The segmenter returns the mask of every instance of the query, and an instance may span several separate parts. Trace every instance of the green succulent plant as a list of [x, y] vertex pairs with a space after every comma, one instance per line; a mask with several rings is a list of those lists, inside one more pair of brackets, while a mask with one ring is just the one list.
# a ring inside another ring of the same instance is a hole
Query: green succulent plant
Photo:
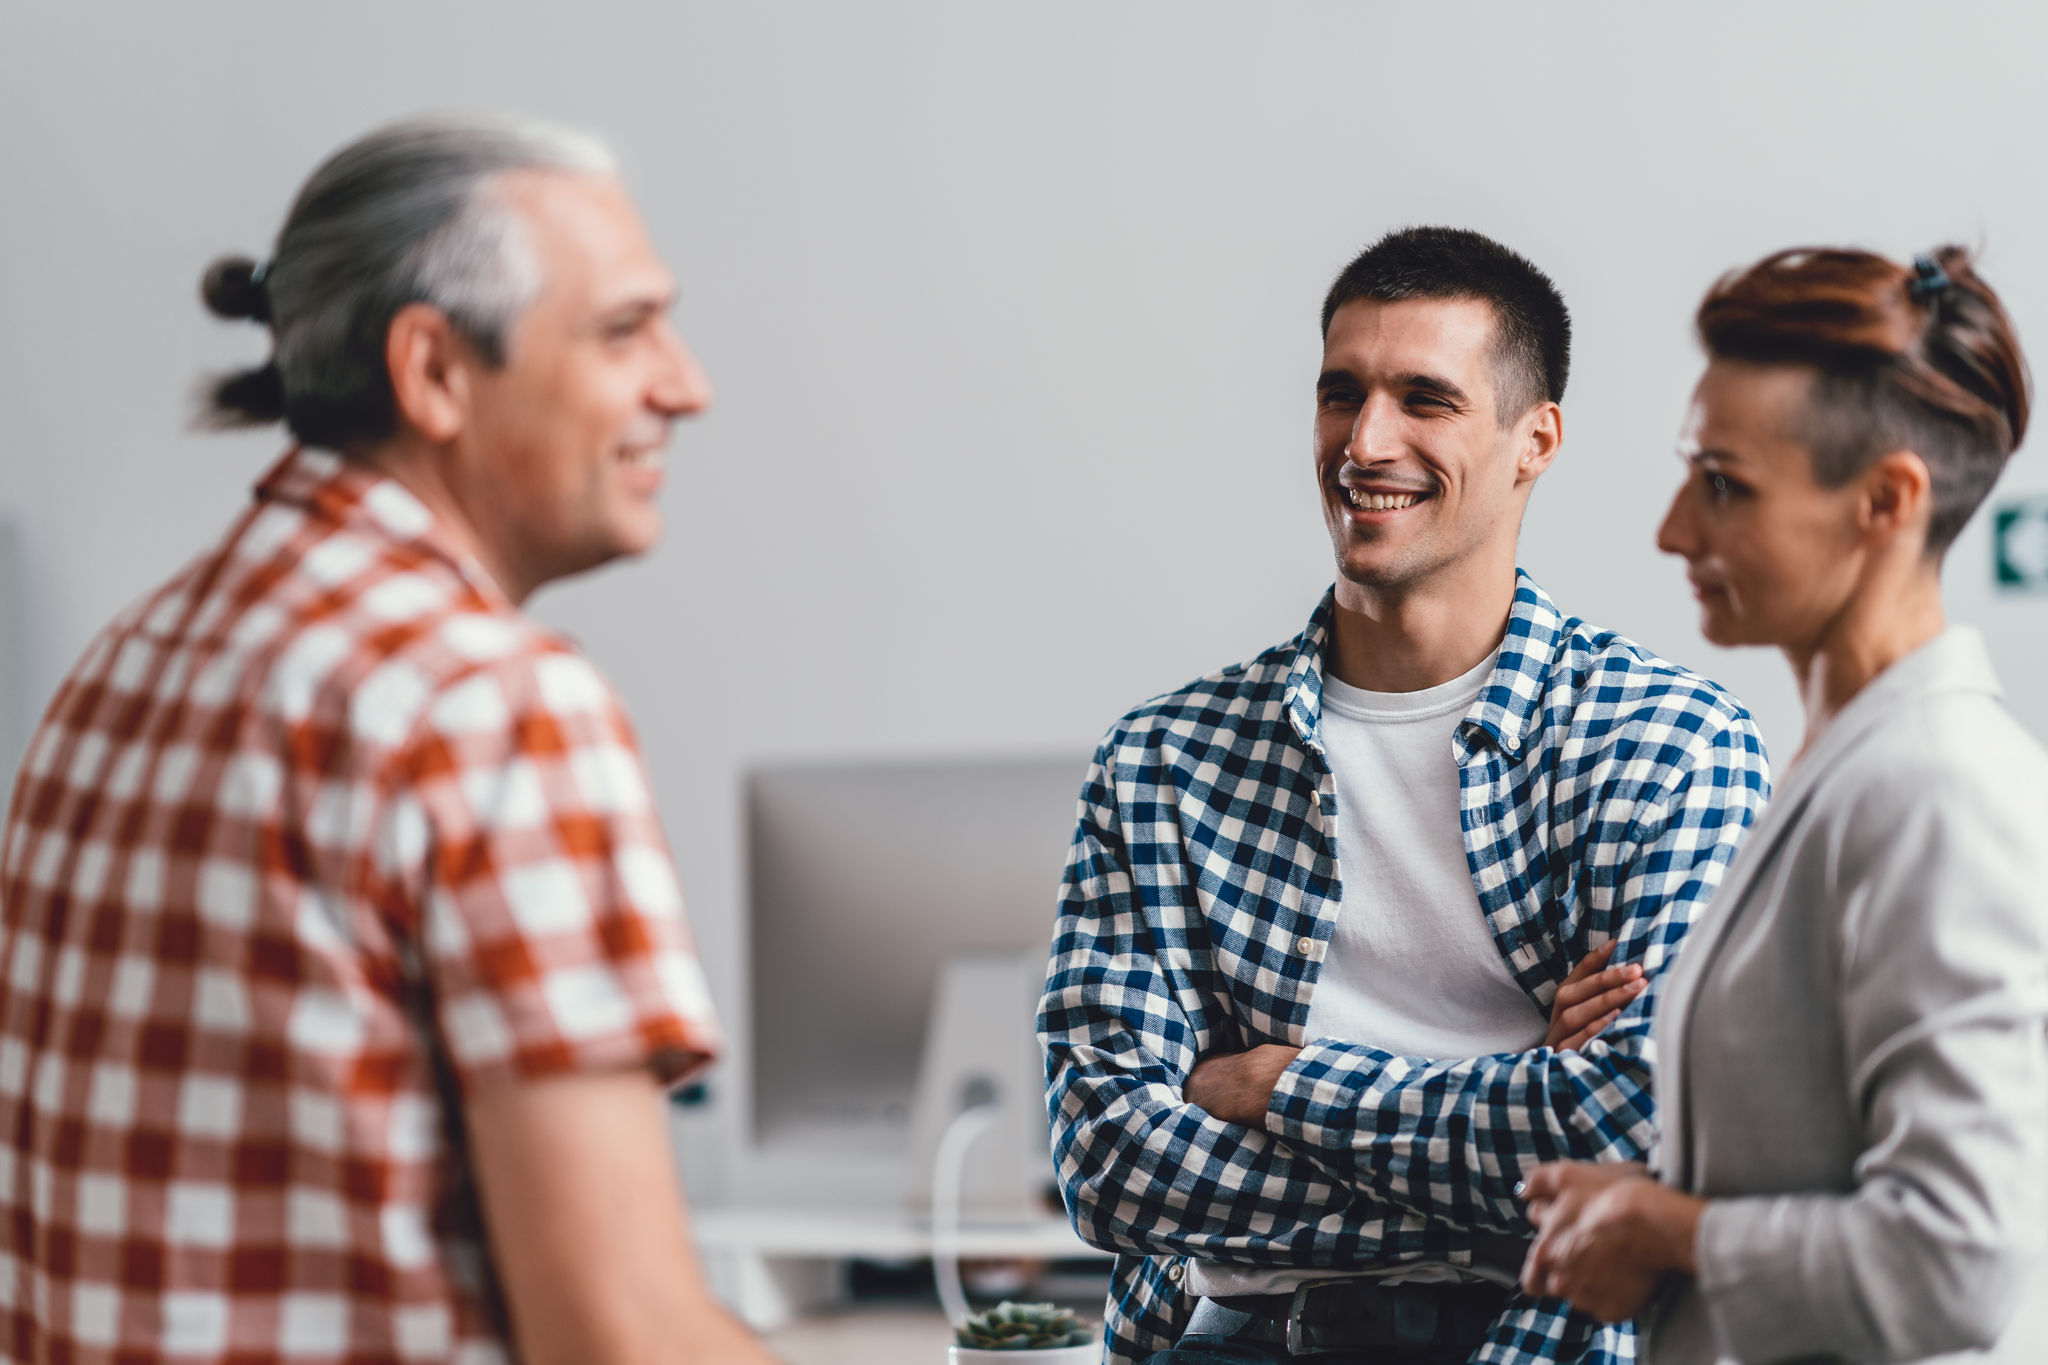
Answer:
[[956, 1329], [956, 1341], [959, 1346], [980, 1350], [1023, 1351], [1060, 1348], [1087, 1344], [1092, 1338], [1072, 1311], [1061, 1309], [1050, 1303], [1020, 1304], [1004, 1301], [992, 1309], [971, 1316]]

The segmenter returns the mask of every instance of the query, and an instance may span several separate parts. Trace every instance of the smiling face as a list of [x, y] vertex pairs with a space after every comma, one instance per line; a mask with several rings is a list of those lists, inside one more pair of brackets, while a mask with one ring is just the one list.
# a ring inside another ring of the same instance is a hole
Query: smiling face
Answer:
[[494, 188], [518, 215], [543, 277], [540, 294], [512, 328], [502, 367], [471, 367], [462, 457], [464, 508], [512, 581], [504, 585], [516, 599], [540, 583], [651, 548], [662, 530], [657, 501], [671, 421], [703, 409], [711, 400], [709, 382], [667, 319], [676, 289], [621, 185], [607, 176], [522, 171], [503, 177]]
[[1864, 557], [1858, 518], [1859, 489], [1855, 480], [1835, 489], [1816, 482], [1809, 447], [1793, 434], [1801, 430], [1813, 383], [1812, 371], [1796, 366], [1764, 366], [1716, 358], [1711, 361], [1697, 388], [1679, 448], [1688, 472], [1656, 536], [1659, 549], [1683, 557], [1701, 610], [1701, 632], [1716, 645], [1762, 644], [1798, 648], [1820, 637], [1856, 590]]
[[1557, 404], [1542, 402], [1502, 426], [1496, 406], [1499, 389], [1494, 353], [1495, 323], [1492, 305], [1476, 299], [1356, 300], [1343, 304], [1331, 318], [1318, 385], [1314, 445], [1325, 519], [1337, 559], [1340, 601], [1353, 592], [1400, 592], [1420, 586], [1458, 565], [1504, 562], [1511, 575], [1515, 540], [1529, 489], [1553, 456], [1562, 428]]

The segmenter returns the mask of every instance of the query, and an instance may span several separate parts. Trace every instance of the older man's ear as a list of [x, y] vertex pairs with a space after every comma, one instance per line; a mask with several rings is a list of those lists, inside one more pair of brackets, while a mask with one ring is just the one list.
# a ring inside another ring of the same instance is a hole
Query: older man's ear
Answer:
[[402, 430], [431, 445], [443, 445], [458, 438], [463, 428], [468, 392], [466, 368], [470, 361], [467, 344], [463, 342], [445, 313], [429, 305], [415, 302], [397, 311], [387, 332], [385, 350], [394, 403]]

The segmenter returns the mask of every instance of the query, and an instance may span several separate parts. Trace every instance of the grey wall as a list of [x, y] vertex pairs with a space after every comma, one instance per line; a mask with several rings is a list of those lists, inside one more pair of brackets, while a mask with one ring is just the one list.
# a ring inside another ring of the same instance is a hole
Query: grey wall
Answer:
[[[19, 527], [0, 514], [0, 793], [11, 789], [11, 779], [26, 743], [30, 712], [26, 609], [27, 583]], [[0, 806], [4, 806], [9, 797], [0, 794]]]
[[[2048, 338], [2048, 184], [2031, 157], [2048, 105], [2038, 69], [2048, 18], [2039, 8], [1889, 4], [1644, 6], [813, 3], [156, 4], [0, 6], [0, 394], [0, 512], [23, 530], [28, 686], [43, 697], [99, 623], [223, 524], [277, 441], [185, 434], [191, 388], [202, 370], [258, 357], [258, 336], [205, 318], [193, 288], [213, 253], [262, 248], [313, 161], [369, 124], [427, 106], [508, 104], [596, 127], [623, 143], [648, 219], [687, 287], [679, 321], [721, 388], [720, 405], [677, 440], [667, 545], [649, 559], [546, 594], [538, 605], [613, 673], [639, 720], [721, 1003], [743, 1021], [739, 772], [752, 762], [1084, 749], [1126, 705], [1295, 631], [1329, 573], [1306, 461], [1318, 298], [1346, 254], [1389, 225], [1441, 219], [1497, 233], [1554, 272], [1580, 322], [1565, 453], [1533, 503], [1523, 559], [1565, 605], [1720, 677], [1750, 698], [1781, 756], [1798, 744], [1798, 713], [1776, 658], [1704, 648], [1677, 567], [1650, 549], [1651, 527], [1678, 474], [1668, 451], [1697, 362], [1685, 326], [1693, 302], [1718, 271], [1790, 242], [1843, 239], [1903, 254], [1948, 237], [1978, 242], [2028, 337]], [[1981, 529], [1956, 547], [1951, 578], [1955, 614], [1988, 626], [2021, 716], [2048, 730], [2040, 599], [1992, 600]], [[724, 1073], [720, 1136], [692, 1170], [723, 1193], [792, 1188], [790, 1171], [734, 1142], [744, 1065]], [[2022, 454], [2006, 488], [2048, 487], [2039, 456]]]

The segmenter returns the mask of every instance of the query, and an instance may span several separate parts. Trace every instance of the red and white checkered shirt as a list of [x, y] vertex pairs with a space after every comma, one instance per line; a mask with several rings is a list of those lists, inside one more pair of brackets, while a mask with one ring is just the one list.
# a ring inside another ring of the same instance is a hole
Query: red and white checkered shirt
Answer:
[[504, 1360], [510, 1353], [459, 1135], [459, 1094], [480, 1083], [571, 1071], [645, 1067], [673, 1082], [713, 1055], [719, 1041], [633, 734], [608, 682], [570, 646], [516, 611], [403, 486], [327, 454], [297, 451], [278, 464], [227, 539], [97, 638], [51, 705], [15, 788], [0, 867], [0, 1352], [19, 1362]]

